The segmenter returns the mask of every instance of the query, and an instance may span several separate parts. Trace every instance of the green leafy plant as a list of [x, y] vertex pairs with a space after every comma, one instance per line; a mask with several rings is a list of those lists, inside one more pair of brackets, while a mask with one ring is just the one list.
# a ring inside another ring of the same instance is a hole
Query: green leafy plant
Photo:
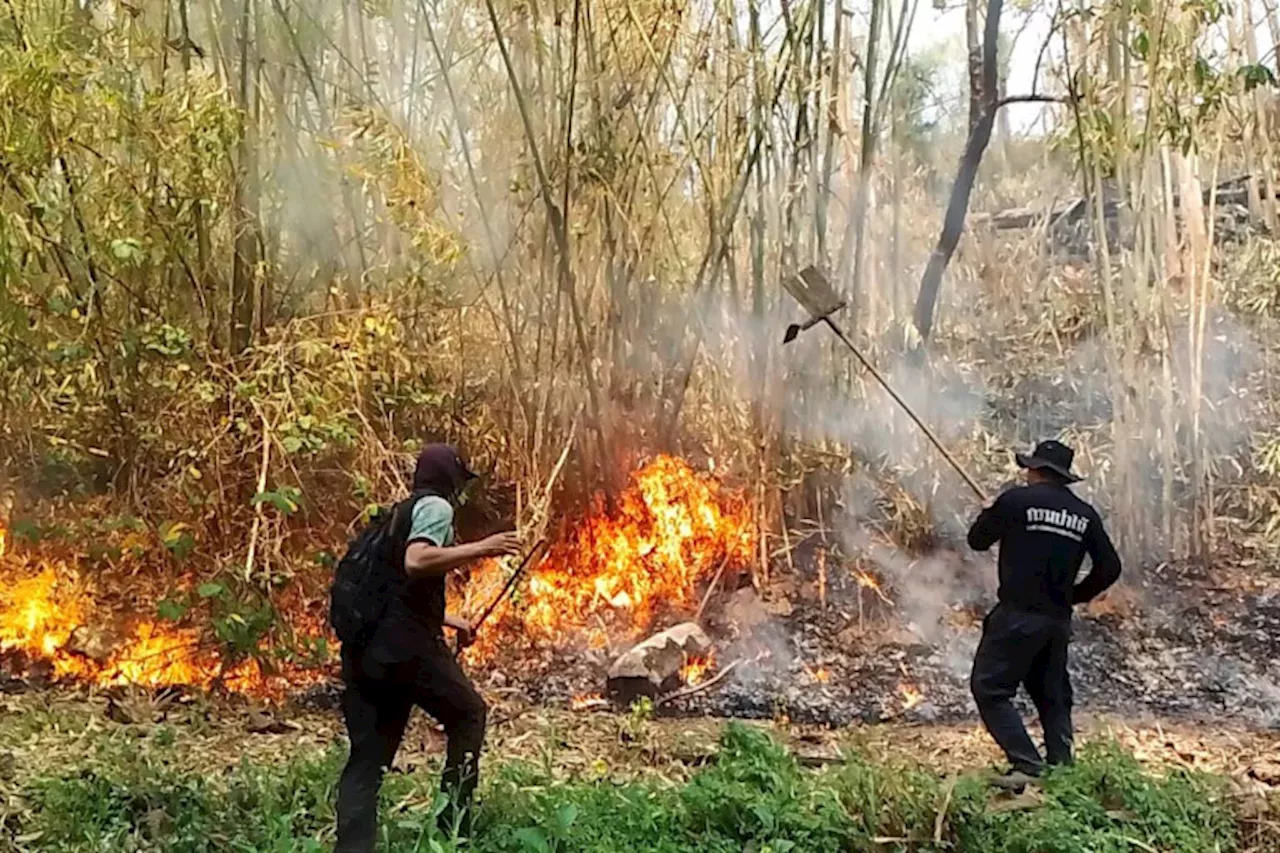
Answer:
[[281, 486], [274, 490], [259, 493], [254, 495], [250, 502], [252, 506], [256, 507], [266, 504], [271, 506], [279, 513], [284, 516], [288, 516], [297, 512], [300, 508], [302, 495], [301, 490], [291, 486]]
[[[156, 605], [158, 617], [173, 622], [195, 619], [208, 626], [226, 662], [231, 663], [251, 656], [263, 663], [269, 663], [263, 656], [263, 642], [278, 626], [277, 613], [268, 600], [256, 590], [232, 579], [204, 580], [185, 596], [169, 596]], [[312, 654], [322, 651], [313, 647]]]
[[184, 523], [167, 521], [160, 525], [157, 531], [163, 545], [178, 561], [183, 560], [192, 553], [196, 546], [196, 542], [188, 525]]

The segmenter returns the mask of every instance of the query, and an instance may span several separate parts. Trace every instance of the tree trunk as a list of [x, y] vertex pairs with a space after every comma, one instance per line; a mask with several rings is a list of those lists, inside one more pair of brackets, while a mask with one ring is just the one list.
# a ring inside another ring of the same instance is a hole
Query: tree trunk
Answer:
[[[1256, 87], [1251, 94], [1252, 118], [1250, 129], [1245, 141], [1246, 152], [1249, 160], [1251, 204], [1257, 202], [1260, 206], [1259, 214], [1268, 231], [1273, 235], [1277, 233], [1276, 185], [1272, 152], [1271, 125], [1262, 90]], [[1259, 61], [1255, 18], [1251, 1], [1243, 4], [1244, 44], [1248, 61], [1252, 65], [1256, 65]]]
[[[549, 234], [554, 240], [557, 259], [557, 292], [567, 297], [576, 341], [580, 353], [589, 406], [589, 414], [596, 437], [601, 475], [610, 502], [615, 495], [615, 476], [610, 449], [611, 440], [586, 338], [585, 323], [572, 269], [569, 236], [566, 217], [553, 196], [553, 189], [537, 144], [537, 136], [524, 92], [517, 78], [509, 49], [492, 0], [486, 0], [485, 6], [520, 116], [526, 144], [529, 149], [546, 215]], [[570, 97], [566, 108], [564, 125], [565, 135], [564, 151], [566, 160], [564, 196], [567, 207], [572, 149], [572, 97], [577, 81], [577, 42], [581, 8], [580, 0], [575, 0], [574, 8], [570, 81], [568, 85]]]
[[[845, 277], [852, 261], [851, 301], [856, 309], [862, 290], [866, 250], [866, 223], [872, 189], [871, 181], [880, 135], [893, 96], [893, 87], [905, 53], [907, 40], [914, 21], [917, 0], [903, 0], [897, 26], [893, 24], [892, 10], [885, 0], [873, 0], [864, 71], [864, 103], [858, 175], [855, 184], [853, 209], [848, 219], [836, 271], [838, 280]], [[881, 32], [886, 18], [893, 36], [878, 82], [875, 73], [880, 51]], [[869, 322], [874, 327], [874, 318], [869, 316]]]
[[[768, 202], [766, 198], [765, 163], [759, 159], [753, 167], [756, 190], [749, 234], [752, 283], [752, 321], [756, 329], [763, 329], [766, 308], [765, 271], [766, 236], [765, 206]], [[760, 455], [760, 469], [764, 470], [769, 444], [766, 420], [768, 408], [769, 348], [753, 336], [751, 350], [751, 369], [752, 383], [758, 397], [753, 401], [753, 422], [755, 438]], [[761, 139], [768, 131], [767, 109], [767, 95], [764, 85], [764, 64], [761, 58], [759, 17], [758, 8], [754, 0], [749, 0], [749, 45], [753, 62], [753, 99], [752, 106], [754, 133]]]
[[977, 122], [970, 132], [958, 168], [938, 242], [922, 277], [914, 314], [914, 324], [920, 335], [922, 348], [927, 345], [933, 326], [936, 303], [943, 275], [962, 234], [969, 199], [981, 160], [989, 142], [998, 108], [996, 96], [998, 32], [1003, 0], [988, 0], [983, 53], [981, 90], [984, 94], [984, 103]]
[[[999, 165], [1002, 174], [1008, 174], [1012, 161], [1012, 133], [1008, 110], [1000, 109], [997, 114], [997, 126], [999, 145]], [[1007, 98], [1007, 89], [1009, 68], [1012, 50], [1009, 55], [999, 60], [999, 71], [997, 87], [997, 99]]]
[[[828, 260], [827, 220], [831, 191], [831, 179], [834, 167], [834, 154], [840, 134], [848, 130], [840, 127], [837, 115], [838, 105], [843, 96], [840, 71], [843, 59], [841, 55], [844, 27], [843, 0], [836, 0], [833, 43], [830, 57], [829, 94], [824, 110], [825, 143], [821, 176], [821, 188], [815, 203], [816, 258], [820, 263]], [[873, 0], [878, 4], [884, 0]]]
[[[191, 277], [196, 297], [201, 307], [203, 324], [207, 341], [211, 346], [218, 346], [220, 334], [216, 316], [216, 299], [211, 300], [207, 294], [209, 267], [210, 243], [204, 198], [203, 182], [197, 178], [194, 188], [195, 196], [192, 205], [192, 222], [191, 227], [196, 246], [196, 265]], [[180, 52], [184, 83], [189, 80], [193, 43], [190, 27], [188, 0], [179, 0], [178, 6], [181, 44]], [[199, 156], [197, 139], [193, 137], [191, 141], [192, 174], [199, 175], [199, 169], [194, 168]]]
[[979, 5], [982, 0], [965, 0], [966, 53], [969, 90], [968, 131], [970, 138], [981, 118], [984, 98], [984, 65], [983, 46], [979, 39]]
[[1272, 42], [1272, 49], [1270, 52], [1273, 56], [1280, 51], [1280, 18], [1278, 18], [1276, 4], [1275, 0], [1264, 0], [1264, 9]]
[[853, 214], [853, 272], [851, 302], [855, 319], [857, 315], [858, 300], [862, 296], [865, 255], [866, 220], [878, 132], [876, 117], [879, 112], [875, 95], [876, 83], [876, 69], [881, 26], [886, 0], [872, 0], [865, 64], [864, 89], [864, 107], [856, 198]]
[[903, 283], [902, 264], [902, 195], [905, 134], [901, 128], [905, 121], [905, 117], [899, 113], [900, 105], [897, 97], [893, 96], [890, 103], [891, 112], [889, 125], [892, 130], [892, 169], [891, 200], [892, 210], [889, 273], [891, 286], [891, 303], [892, 315], [896, 325], [896, 319], [903, 308], [902, 288]]

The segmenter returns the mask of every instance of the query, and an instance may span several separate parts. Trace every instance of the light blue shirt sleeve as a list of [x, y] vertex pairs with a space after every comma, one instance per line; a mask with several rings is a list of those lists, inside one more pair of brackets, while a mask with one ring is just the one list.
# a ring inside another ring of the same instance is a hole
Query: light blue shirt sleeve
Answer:
[[417, 501], [413, 508], [412, 521], [408, 542], [426, 541], [437, 547], [448, 547], [454, 543], [454, 532], [453, 525], [454, 511], [450, 503], [444, 499], [436, 496], [426, 496]]

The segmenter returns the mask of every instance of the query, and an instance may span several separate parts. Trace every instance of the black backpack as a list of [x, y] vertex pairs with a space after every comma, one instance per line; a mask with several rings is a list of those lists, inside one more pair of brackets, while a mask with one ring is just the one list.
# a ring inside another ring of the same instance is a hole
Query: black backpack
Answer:
[[418, 499], [432, 493], [423, 491], [414, 493], [408, 498], [388, 508], [380, 507], [372, 514], [366, 527], [349, 543], [347, 552], [338, 563], [330, 593], [329, 621], [341, 643], [361, 648], [369, 643], [391, 600], [399, 591], [404, 578], [403, 561], [413, 508]]

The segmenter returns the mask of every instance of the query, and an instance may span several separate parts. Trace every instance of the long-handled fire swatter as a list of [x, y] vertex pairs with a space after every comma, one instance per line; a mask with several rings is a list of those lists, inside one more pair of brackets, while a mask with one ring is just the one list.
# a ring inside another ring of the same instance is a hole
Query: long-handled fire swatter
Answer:
[[[534, 557], [542, 551], [547, 543], [545, 538], [537, 541], [518, 566], [499, 593], [490, 603], [471, 626], [471, 633], [473, 638], [498, 606], [514, 588], [524, 574], [528, 567], [532, 565]], [[460, 644], [455, 650], [455, 655], [461, 651]]]
[[930, 428], [895, 390], [869, 359], [851, 340], [841, 327], [831, 317], [847, 305], [846, 301], [836, 294], [826, 276], [817, 267], [811, 266], [783, 281], [784, 287], [809, 314], [810, 318], [802, 323], [789, 325], [784, 335], [783, 344], [791, 343], [802, 332], [820, 323], [826, 325], [909, 417], [981, 501], [987, 501], [985, 493], [975, 480], [949, 451]]

